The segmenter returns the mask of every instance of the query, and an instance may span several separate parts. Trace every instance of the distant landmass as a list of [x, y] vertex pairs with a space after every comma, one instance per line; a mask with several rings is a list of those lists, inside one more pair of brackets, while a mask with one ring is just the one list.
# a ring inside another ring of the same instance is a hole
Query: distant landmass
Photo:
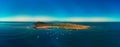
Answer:
[[59, 28], [65, 29], [69, 29], [78, 30], [88, 29], [92, 26], [82, 25], [77, 24], [65, 23], [56, 23], [50, 24], [43, 22], [36, 22], [34, 23], [35, 27], [33, 28], [41, 29], [45, 29], [56, 28], [60, 29]]

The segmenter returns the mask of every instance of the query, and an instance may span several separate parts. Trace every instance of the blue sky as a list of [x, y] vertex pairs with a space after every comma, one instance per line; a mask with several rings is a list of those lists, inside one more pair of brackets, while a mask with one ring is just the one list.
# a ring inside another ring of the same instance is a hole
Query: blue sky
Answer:
[[120, 17], [120, 1], [118, 0], [0, 0], [0, 21], [83, 21], [81, 22], [88, 21], [120, 21], [120, 20], [118, 20]]

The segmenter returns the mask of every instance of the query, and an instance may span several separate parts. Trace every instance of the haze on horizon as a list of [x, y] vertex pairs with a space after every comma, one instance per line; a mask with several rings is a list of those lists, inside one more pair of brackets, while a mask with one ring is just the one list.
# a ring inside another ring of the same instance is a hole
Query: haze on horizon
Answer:
[[115, 21], [119, 22], [120, 20], [119, 21], [120, 17], [120, 1], [116, 0], [0, 0], [0, 21], [63, 21], [78, 22], [113, 22]]

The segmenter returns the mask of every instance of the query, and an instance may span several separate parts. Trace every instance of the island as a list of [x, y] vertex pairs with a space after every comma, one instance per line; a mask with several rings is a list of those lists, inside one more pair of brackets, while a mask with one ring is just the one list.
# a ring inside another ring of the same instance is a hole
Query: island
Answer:
[[58, 23], [50, 24], [43, 22], [35, 22], [34, 25], [35, 25], [34, 28], [41, 29], [46, 29], [55, 28], [62, 29], [60, 28], [64, 29], [68, 29], [69, 31], [69, 29], [76, 30], [80, 30], [89, 29], [90, 27], [91, 26], [83, 25], [76, 24], [66, 23]]

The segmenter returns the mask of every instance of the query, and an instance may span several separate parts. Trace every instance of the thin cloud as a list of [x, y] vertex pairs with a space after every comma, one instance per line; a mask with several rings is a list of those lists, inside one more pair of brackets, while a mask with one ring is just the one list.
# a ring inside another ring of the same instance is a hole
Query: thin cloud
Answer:
[[101, 22], [110, 21], [110, 19], [109, 18], [97, 17], [90, 17], [92, 18], [88, 17], [90, 18], [80, 17], [74, 17], [66, 19], [66, 21], [79, 22]]
[[8, 17], [4, 18], [0, 18], [0, 21], [64, 21], [77, 22], [104, 22], [112, 20], [110, 18], [100, 17], [85, 17], [87, 18], [83, 17], [74, 17], [70, 18], [70, 17], [62, 19], [48, 16], [36, 16], [32, 17], [31, 15], [31, 17], [26, 15], [18, 15], [20, 16]]
[[57, 20], [55, 18], [46, 16], [39, 16], [33, 17], [22, 15], [21, 16], [9, 17], [4, 18], [0, 18], [0, 21], [52, 21]]

